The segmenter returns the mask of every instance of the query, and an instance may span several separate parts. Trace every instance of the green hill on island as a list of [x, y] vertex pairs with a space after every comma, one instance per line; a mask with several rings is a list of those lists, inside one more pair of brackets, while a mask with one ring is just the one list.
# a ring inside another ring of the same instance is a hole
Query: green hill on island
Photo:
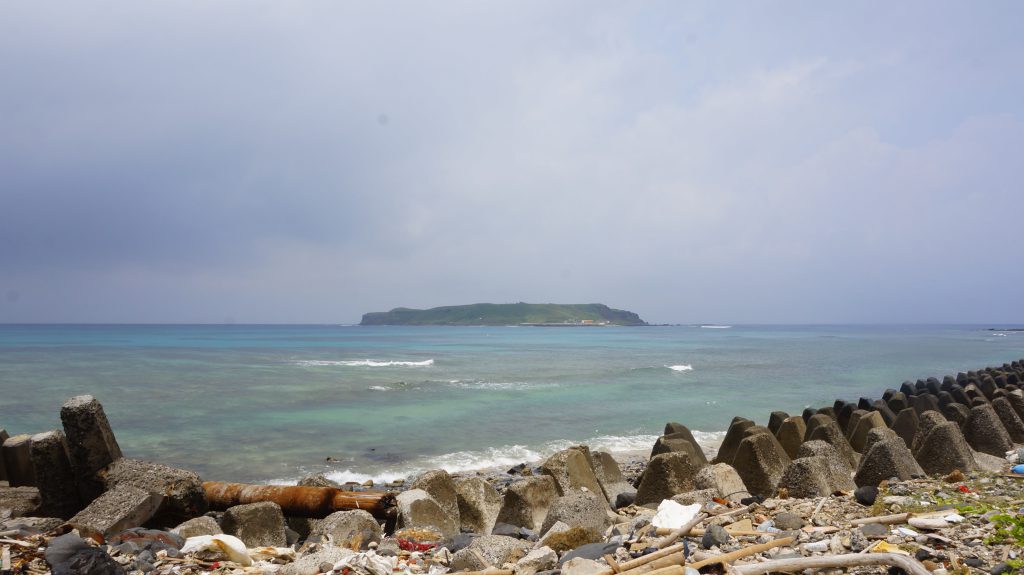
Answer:
[[360, 325], [407, 325], [498, 326], [515, 325], [566, 326], [612, 325], [627, 326], [641, 326], [646, 324], [636, 313], [610, 308], [603, 304], [530, 304], [521, 302], [512, 304], [494, 304], [486, 303], [467, 305], [438, 307], [425, 310], [397, 308], [387, 312], [372, 312], [363, 315]]

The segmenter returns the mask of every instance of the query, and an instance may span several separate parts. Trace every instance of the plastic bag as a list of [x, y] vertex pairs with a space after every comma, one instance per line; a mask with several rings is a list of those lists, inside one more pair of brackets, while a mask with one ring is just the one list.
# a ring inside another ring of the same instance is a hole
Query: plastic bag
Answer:
[[217, 552], [225, 555], [227, 559], [243, 566], [250, 566], [252, 561], [244, 543], [239, 539], [233, 536], [224, 534], [205, 535], [188, 538], [181, 549], [182, 553], [197, 553], [205, 551]]
[[373, 550], [365, 552], [353, 554], [346, 557], [335, 564], [333, 569], [337, 572], [342, 572], [347, 568], [353, 575], [391, 575], [394, 568], [397, 562], [396, 558], [379, 556]]
[[691, 520], [701, 511], [701, 504], [694, 504], [685, 506], [668, 499], [662, 501], [659, 505], [656, 513], [652, 519], [651, 524], [658, 528], [678, 529]]

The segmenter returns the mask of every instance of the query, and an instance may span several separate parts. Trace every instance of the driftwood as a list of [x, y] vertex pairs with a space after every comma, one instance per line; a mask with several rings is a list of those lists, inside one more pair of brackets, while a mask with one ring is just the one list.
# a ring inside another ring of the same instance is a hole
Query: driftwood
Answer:
[[369, 491], [345, 491], [341, 489], [326, 487], [288, 486], [270, 486], [220, 482], [205, 482], [204, 487], [208, 504], [213, 510], [224, 510], [236, 505], [268, 501], [279, 504], [285, 515], [315, 518], [323, 518], [338, 510], [365, 510], [378, 519], [388, 518], [395, 503], [394, 493]]
[[681, 537], [685, 536], [697, 525], [707, 517], [707, 513], [698, 513], [696, 516], [679, 528], [672, 531], [668, 534], [655, 542], [653, 546], [658, 549], [663, 549], [673, 544]]
[[818, 569], [841, 568], [878, 565], [887, 565], [899, 567], [910, 575], [930, 575], [930, 573], [922, 564], [911, 557], [892, 553], [872, 553], [864, 554], [827, 555], [821, 556], [773, 560], [757, 563], [735, 565], [731, 567], [740, 575], [762, 575], [774, 572], [784, 572], [797, 573], [807, 569]]
[[740, 558], [756, 554], [776, 547], [780, 547], [792, 544], [795, 540], [794, 536], [777, 539], [770, 542], [751, 546], [728, 553], [716, 556], [687, 565], [695, 569], [708, 565], [721, 563], [726, 564]]
[[910, 513], [903, 513], [899, 514], [891, 515], [868, 517], [854, 520], [849, 523], [854, 526], [869, 524], [898, 524], [905, 523], [913, 515]]
[[494, 568], [488, 568], [488, 569], [476, 571], [458, 571], [452, 573], [459, 575], [513, 575], [513, 570], [505, 570]]
[[612, 568], [610, 572], [618, 573], [632, 570], [634, 569], [670, 555], [683, 552], [685, 543], [680, 543], [626, 562], [614, 564], [609, 563]]

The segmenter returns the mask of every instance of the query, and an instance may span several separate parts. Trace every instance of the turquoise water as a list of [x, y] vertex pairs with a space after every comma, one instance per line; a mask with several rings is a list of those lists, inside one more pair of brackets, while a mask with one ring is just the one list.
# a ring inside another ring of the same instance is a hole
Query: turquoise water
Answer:
[[282, 326], [42, 326], [0, 325], [0, 425], [13, 434], [59, 428], [59, 407], [67, 397], [90, 392], [102, 401], [125, 454], [194, 469], [207, 479], [253, 481], [293, 480], [308, 471], [324, 471], [339, 479], [388, 478], [425, 468], [471, 469], [534, 459], [575, 441], [615, 450], [648, 449], [666, 420], [680, 421], [711, 442], [736, 414], [765, 422], [770, 411], [780, 409], [798, 413], [806, 406], [830, 404], [836, 398], [874, 397], [904, 381], [996, 365], [1024, 357], [1024, 332], [989, 332], [986, 326], [738, 326], [727, 329], [688, 327], [599, 328]]

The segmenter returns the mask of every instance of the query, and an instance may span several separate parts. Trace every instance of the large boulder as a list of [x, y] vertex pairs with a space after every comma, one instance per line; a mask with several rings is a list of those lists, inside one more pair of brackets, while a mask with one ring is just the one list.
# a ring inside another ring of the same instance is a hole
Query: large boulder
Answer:
[[905, 408], [898, 413], [893, 423], [891, 428], [905, 443], [909, 448], [913, 446], [919, 423], [919, 419], [916, 412], [913, 408]]
[[230, 507], [224, 514], [221, 526], [225, 533], [236, 537], [245, 543], [246, 547], [260, 547], [265, 546], [282, 547], [287, 545], [284, 516], [281, 508], [277, 503], [269, 502], [258, 502]]
[[689, 428], [682, 424], [677, 422], [671, 422], [666, 424], [664, 432], [664, 437], [680, 438], [685, 440], [693, 446], [696, 458], [694, 461], [703, 464], [709, 463], [696, 439]]
[[592, 452], [592, 458], [595, 474], [609, 502], [614, 505], [621, 494], [628, 493], [635, 493], [635, 489], [625, 479], [617, 463], [610, 453], [600, 452]]
[[41, 500], [41, 513], [47, 516], [66, 518], [70, 518], [83, 508], [77, 488], [74, 474], [68, 456], [66, 439], [61, 431], [55, 430], [34, 435], [31, 440], [30, 453]]
[[907, 480], [925, 475], [923, 471], [914, 459], [910, 451], [902, 440], [898, 438], [892, 438], [875, 443], [866, 454], [859, 467], [854, 479], [857, 486], [876, 486], [882, 481], [895, 477], [901, 480]]
[[[1024, 443], [1024, 422], [1014, 409], [1007, 397], [995, 397], [991, 403], [993, 409], [996, 413], [1006, 429], [1012, 441], [1018, 443]], [[38, 477], [38, 467], [37, 469], [37, 479]]]
[[744, 437], [744, 430], [755, 425], [753, 421], [742, 417], [736, 416], [732, 421], [720, 446], [716, 457], [714, 458], [713, 463], [723, 463], [732, 464], [736, 450]]
[[214, 535], [223, 533], [219, 523], [212, 517], [204, 515], [183, 522], [170, 531], [186, 539], [197, 536], [206, 535]]
[[554, 480], [560, 496], [572, 491], [585, 488], [593, 493], [604, 494], [591, 465], [589, 454], [589, 449], [584, 450], [583, 446], [578, 446], [555, 453], [542, 463], [540, 467], [542, 474], [551, 476]]
[[677, 494], [692, 490], [694, 486], [694, 479], [701, 466], [693, 462], [688, 454], [677, 452], [660, 454], [651, 459], [645, 472], [637, 492], [636, 501], [637, 506], [652, 503], [658, 503]]
[[573, 491], [559, 498], [552, 504], [541, 528], [541, 532], [545, 532], [557, 522], [561, 521], [570, 526], [578, 526], [590, 530], [599, 537], [603, 532], [608, 519], [607, 509], [601, 497], [597, 494], [579, 491]]
[[453, 555], [450, 566], [453, 571], [469, 570], [474, 571], [481, 571], [491, 567], [500, 568], [506, 563], [515, 562], [524, 557], [532, 547], [531, 543], [511, 537], [499, 535], [487, 535], [474, 538], [468, 546], [458, 551]]
[[932, 475], [947, 474], [958, 468], [961, 472], [969, 472], [978, 468], [973, 452], [956, 423], [950, 421], [946, 421], [931, 429], [927, 435], [920, 441], [917, 449], [914, 453], [915, 459], [925, 472]]
[[859, 453], [864, 453], [865, 450], [868, 432], [876, 428], [887, 428], [886, 423], [881, 413], [877, 411], [870, 411], [858, 420], [850, 439], [850, 443], [852, 448]]
[[838, 423], [831, 422], [827, 424], [819, 426], [811, 433], [809, 440], [819, 440], [830, 444], [848, 464], [851, 469], [855, 469], [859, 466], [860, 457], [852, 448], [840, 429]]
[[714, 489], [717, 493], [717, 497], [736, 502], [751, 495], [737, 472], [730, 464], [718, 463], [704, 467], [699, 470], [694, 479], [694, 487], [699, 490]]
[[964, 436], [971, 447], [977, 451], [999, 457], [1003, 457], [1007, 451], [1013, 448], [1012, 440], [997, 414], [991, 405], [986, 404], [972, 407], [969, 417], [963, 429]]
[[382, 539], [382, 527], [368, 512], [361, 510], [347, 510], [334, 512], [314, 525], [310, 535], [329, 538], [334, 545], [351, 548], [365, 548], [369, 543], [378, 542]]
[[453, 520], [456, 525], [460, 525], [459, 507], [456, 486], [450, 475], [444, 470], [439, 469], [425, 472], [416, 477], [410, 485], [410, 489], [421, 489], [427, 492]]
[[802, 417], [795, 416], [788, 418], [781, 423], [775, 435], [779, 443], [790, 458], [795, 458], [806, 432], [806, 425]]
[[444, 537], [449, 538], [456, 536], [459, 532], [459, 525], [449, 513], [434, 499], [425, 491], [421, 489], [412, 489], [400, 493], [396, 498], [396, 503], [398, 519], [397, 523], [400, 528], [410, 527], [415, 528], [431, 527], [439, 531]]
[[779, 487], [787, 489], [789, 496], [802, 498], [821, 497], [826, 497], [838, 491], [852, 491], [856, 487], [849, 475], [834, 475], [832, 468], [833, 462], [823, 456], [812, 456], [793, 460], [785, 469], [779, 481]]
[[121, 458], [96, 475], [106, 489], [110, 489], [118, 485], [130, 485], [162, 496], [163, 501], [154, 521], [163, 525], [172, 526], [190, 518], [204, 514], [208, 507], [202, 480], [195, 472], [129, 458]]
[[786, 467], [790, 463], [790, 459], [774, 436], [766, 431], [762, 433], [756, 433], [743, 439], [737, 449], [733, 465], [746, 487], [752, 494], [767, 497], [774, 496], [780, 479]]
[[152, 518], [160, 506], [162, 496], [129, 485], [123, 484], [105, 492], [68, 521], [68, 525], [78, 530], [80, 534], [101, 541], [128, 528], [141, 526]]
[[78, 479], [78, 485], [83, 501], [88, 502], [100, 495], [108, 488], [97, 475], [99, 471], [121, 458], [122, 454], [101, 404], [92, 395], [83, 395], [70, 398], [62, 406], [60, 415], [67, 441], [71, 465]]
[[540, 529], [552, 504], [559, 496], [555, 481], [552, 477], [546, 475], [525, 478], [510, 484], [506, 490], [497, 521], [536, 531]]
[[455, 484], [459, 513], [460, 526], [463, 531], [484, 535], [490, 535], [502, 506], [502, 497], [491, 484], [479, 477], [472, 477], [464, 479], [457, 480]]

